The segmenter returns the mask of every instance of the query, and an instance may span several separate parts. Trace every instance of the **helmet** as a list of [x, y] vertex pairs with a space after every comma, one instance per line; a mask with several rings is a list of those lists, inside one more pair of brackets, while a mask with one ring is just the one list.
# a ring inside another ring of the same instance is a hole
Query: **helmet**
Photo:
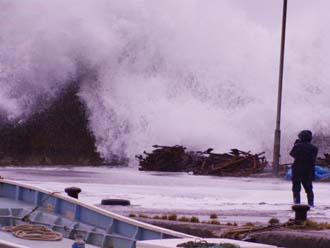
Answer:
[[312, 139], [312, 132], [309, 130], [302, 130], [298, 135], [298, 136], [301, 141], [305, 141], [310, 142]]

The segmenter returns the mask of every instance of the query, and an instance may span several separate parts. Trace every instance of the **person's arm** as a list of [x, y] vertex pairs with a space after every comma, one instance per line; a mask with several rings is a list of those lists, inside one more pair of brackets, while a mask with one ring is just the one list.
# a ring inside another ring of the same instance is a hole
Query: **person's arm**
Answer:
[[296, 145], [294, 145], [290, 152], [290, 156], [294, 158], [298, 157], [297, 156], [297, 149]]

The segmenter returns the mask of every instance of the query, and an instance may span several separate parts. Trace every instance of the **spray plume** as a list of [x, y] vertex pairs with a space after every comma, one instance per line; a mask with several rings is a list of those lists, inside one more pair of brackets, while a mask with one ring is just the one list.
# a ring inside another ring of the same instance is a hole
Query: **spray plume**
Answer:
[[[259, 23], [231, 1], [170, 0], [166, 1], [140, 0], [57, 1], [48, 0], [12, 1], [0, 0], [0, 116], [4, 121], [25, 120], [33, 113], [47, 107], [69, 83], [79, 81], [79, 96], [88, 108], [90, 128], [97, 139], [98, 151], [108, 160], [113, 154], [131, 157], [156, 143], [165, 145], [182, 144], [194, 149], [213, 147], [220, 152], [236, 147], [241, 149], [257, 151], [263, 150], [270, 151], [272, 147], [275, 115], [280, 33], [280, 12], [272, 27]], [[311, 13], [302, 7], [294, 19], [289, 17], [282, 126], [284, 150], [288, 149], [300, 129], [307, 128], [326, 133], [330, 119], [329, 77], [327, 70], [330, 57], [328, 45], [330, 38], [327, 30], [328, 14], [316, 5], [313, 21], [307, 22], [305, 17]]]

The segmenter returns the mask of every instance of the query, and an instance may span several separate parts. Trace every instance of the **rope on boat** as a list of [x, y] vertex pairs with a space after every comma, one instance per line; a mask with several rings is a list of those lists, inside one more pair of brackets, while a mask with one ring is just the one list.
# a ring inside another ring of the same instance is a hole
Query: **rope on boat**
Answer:
[[13, 233], [13, 235], [19, 238], [31, 240], [53, 241], [55, 241], [62, 240], [63, 236], [60, 232], [56, 232], [42, 225], [26, 224], [21, 224], [23, 225], [13, 226], [9, 226], [3, 227], [3, 230], [9, 232]]

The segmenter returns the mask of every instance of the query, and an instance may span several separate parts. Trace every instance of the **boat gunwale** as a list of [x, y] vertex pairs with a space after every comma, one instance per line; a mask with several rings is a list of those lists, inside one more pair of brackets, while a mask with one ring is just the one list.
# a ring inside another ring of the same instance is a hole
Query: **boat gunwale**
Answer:
[[[0, 240], [0, 247], [11, 248], [31, 248], [26, 246], [25, 246], [18, 244], [13, 243], [8, 241], [2, 240]], [[6, 246], [1, 246], [4, 245]]]
[[96, 212], [98, 213], [126, 223], [153, 231], [173, 236], [180, 238], [197, 238], [191, 235], [179, 232], [156, 226], [126, 217], [112, 212], [87, 203], [85, 203], [79, 200], [62, 194], [57, 192], [52, 192], [48, 190], [40, 188], [36, 186], [2, 178], [0, 180], [0, 184], [5, 183], [37, 191], [50, 195], [80, 206]]

